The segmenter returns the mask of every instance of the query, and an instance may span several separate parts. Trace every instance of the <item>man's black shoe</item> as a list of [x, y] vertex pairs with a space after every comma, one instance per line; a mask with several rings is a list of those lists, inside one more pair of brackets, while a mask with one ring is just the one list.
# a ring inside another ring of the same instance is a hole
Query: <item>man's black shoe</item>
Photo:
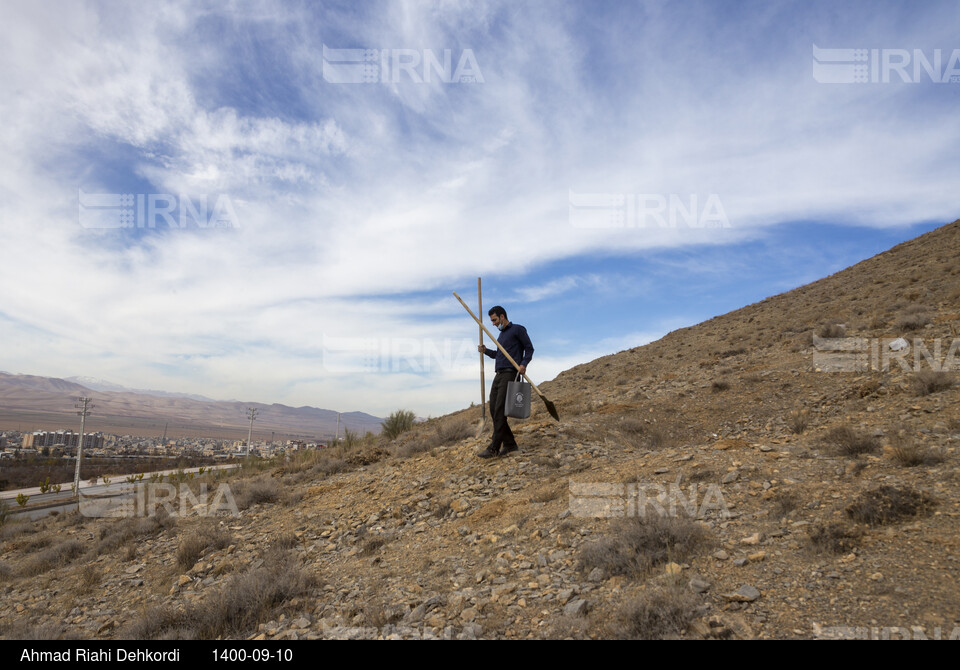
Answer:
[[498, 456], [502, 457], [507, 456], [514, 453], [519, 452], [518, 446], [506, 447], [508, 446], [502, 446]]
[[496, 457], [498, 452], [493, 451], [489, 448], [477, 453], [477, 457], [486, 459]]

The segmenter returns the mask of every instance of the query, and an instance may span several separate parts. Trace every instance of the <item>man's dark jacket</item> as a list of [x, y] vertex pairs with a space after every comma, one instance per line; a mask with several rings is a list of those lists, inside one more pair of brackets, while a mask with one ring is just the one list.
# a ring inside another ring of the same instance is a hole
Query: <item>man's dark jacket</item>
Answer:
[[[530, 365], [534, 349], [526, 330], [522, 325], [511, 323], [498, 335], [498, 342], [520, 366]], [[512, 365], [498, 348], [494, 350], [487, 348], [485, 354], [495, 359], [495, 371], [508, 370], [514, 370]]]

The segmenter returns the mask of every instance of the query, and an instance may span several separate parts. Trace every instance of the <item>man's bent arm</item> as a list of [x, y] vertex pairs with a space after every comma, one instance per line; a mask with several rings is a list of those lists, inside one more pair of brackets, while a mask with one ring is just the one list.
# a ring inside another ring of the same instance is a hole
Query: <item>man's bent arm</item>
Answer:
[[518, 338], [523, 346], [523, 356], [521, 361], [519, 361], [519, 365], [526, 367], [531, 362], [534, 351], [533, 346], [525, 328], [521, 326], [520, 331], [518, 334]]

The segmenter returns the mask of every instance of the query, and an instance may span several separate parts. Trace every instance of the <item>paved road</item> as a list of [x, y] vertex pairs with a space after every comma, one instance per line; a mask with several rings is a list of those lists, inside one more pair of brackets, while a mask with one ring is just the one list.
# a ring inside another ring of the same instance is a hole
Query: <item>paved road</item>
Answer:
[[[61, 483], [61, 492], [41, 493], [39, 487], [0, 492], [0, 499], [6, 500], [11, 517], [34, 519], [45, 516], [52, 511], [65, 511], [77, 508], [77, 501], [72, 492], [72, 482]], [[80, 481], [80, 489], [85, 501], [94, 498], [108, 498], [129, 494], [130, 486], [126, 479], [127, 475], [118, 475], [113, 477], [107, 474], [110, 484], [92, 484], [88, 481]], [[150, 475], [159, 474], [164, 476], [180, 471], [178, 468], [144, 473], [144, 483], [149, 483]], [[14, 500], [21, 493], [30, 498], [26, 508], [20, 509]], [[224, 465], [204, 466], [206, 471], [241, 467], [236, 464], [222, 464]], [[198, 472], [200, 467], [183, 469], [184, 472]], [[98, 516], [96, 513], [89, 516]]]

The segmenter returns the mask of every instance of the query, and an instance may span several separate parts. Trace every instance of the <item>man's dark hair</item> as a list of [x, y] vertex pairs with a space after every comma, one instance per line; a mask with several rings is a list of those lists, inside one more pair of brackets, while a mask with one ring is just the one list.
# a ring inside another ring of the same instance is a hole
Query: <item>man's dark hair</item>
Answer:
[[493, 316], [491, 315], [496, 314], [501, 317], [506, 318], [507, 314], [503, 307], [498, 305], [491, 308], [488, 312], [488, 316]]

